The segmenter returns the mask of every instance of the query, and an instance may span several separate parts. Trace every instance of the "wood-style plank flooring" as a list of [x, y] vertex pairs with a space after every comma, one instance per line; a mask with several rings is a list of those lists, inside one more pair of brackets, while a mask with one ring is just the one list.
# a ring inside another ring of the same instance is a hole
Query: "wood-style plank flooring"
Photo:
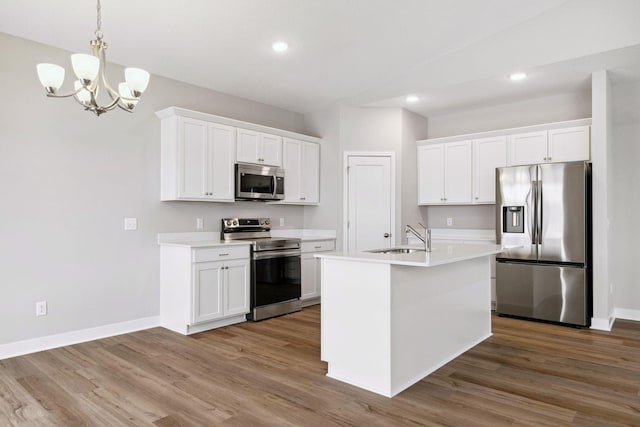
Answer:
[[611, 333], [567, 328], [493, 316], [493, 336], [391, 400], [325, 377], [326, 364], [320, 361], [320, 311], [318, 305], [294, 314], [257, 323], [245, 323], [186, 337], [158, 328], [0, 361], [0, 425], [57, 426], [93, 425], [104, 426], [137, 425], [174, 426], [399, 426], [408, 425], [489, 426], [512, 425], [545, 426], [572, 425], [587, 426], [624, 425], [640, 426], [640, 322], [617, 321]]

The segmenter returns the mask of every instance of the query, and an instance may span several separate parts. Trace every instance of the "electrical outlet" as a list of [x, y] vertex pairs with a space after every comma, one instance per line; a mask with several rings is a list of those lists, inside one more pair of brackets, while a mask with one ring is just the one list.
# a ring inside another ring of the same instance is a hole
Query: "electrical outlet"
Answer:
[[137, 218], [124, 218], [124, 230], [130, 231], [131, 230], [137, 230]]
[[609, 291], [610, 294], [613, 294], [613, 283], [610, 282]]
[[452, 226], [453, 224], [453, 219], [452, 217], [448, 217], [446, 221], [447, 226]]
[[285, 218], [280, 218], [279, 221], [280, 226], [284, 226], [285, 224]]
[[47, 301], [39, 301], [41, 302], [36, 302], [36, 316], [43, 316], [47, 315], [48, 310], [47, 307]]
[[204, 225], [204, 221], [203, 218], [196, 218], [196, 228], [199, 229], [203, 229]]

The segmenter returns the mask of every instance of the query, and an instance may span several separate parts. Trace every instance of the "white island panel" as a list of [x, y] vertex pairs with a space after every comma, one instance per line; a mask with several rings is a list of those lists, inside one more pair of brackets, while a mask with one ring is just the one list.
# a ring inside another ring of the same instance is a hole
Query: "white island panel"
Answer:
[[490, 255], [500, 252], [500, 247], [493, 245], [453, 245], [439, 246], [432, 254], [408, 254], [402, 255], [329, 253], [315, 255], [322, 259], [322, 360], [328, 362], [328, 376], [391, 398], [491, 335]]

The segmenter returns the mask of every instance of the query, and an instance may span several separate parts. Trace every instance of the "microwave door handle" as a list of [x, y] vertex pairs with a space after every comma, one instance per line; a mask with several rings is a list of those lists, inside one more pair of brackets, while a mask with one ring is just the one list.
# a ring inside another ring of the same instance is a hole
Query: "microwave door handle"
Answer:
[[274, 173], [273, 175], [273, 196], [272, 194], [273, 199], [276, 199], [277, 189], [277, 177]]

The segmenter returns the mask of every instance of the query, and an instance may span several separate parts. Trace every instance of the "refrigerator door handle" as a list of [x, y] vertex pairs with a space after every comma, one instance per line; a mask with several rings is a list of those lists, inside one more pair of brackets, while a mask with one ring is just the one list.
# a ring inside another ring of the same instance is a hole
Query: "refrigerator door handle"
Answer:
[[537, 204], [536, 219], [537, 231], [536, 230], [537, 237], [537, 244], [542, 245], [542, 237], [543, 215], [543, 187], [539, 181], [537, 184], [537, 199], [538, 197]]
[[532, 225], [531, 230], [532, 230], [531, 235], [532, 245], [536, 245], [538, 242], [538, 219], [537, 221], [538, 215], [538, 182], [533, 180], [531, 184], [532, 186], [532, 192], [533, 206], [531, 218]]

